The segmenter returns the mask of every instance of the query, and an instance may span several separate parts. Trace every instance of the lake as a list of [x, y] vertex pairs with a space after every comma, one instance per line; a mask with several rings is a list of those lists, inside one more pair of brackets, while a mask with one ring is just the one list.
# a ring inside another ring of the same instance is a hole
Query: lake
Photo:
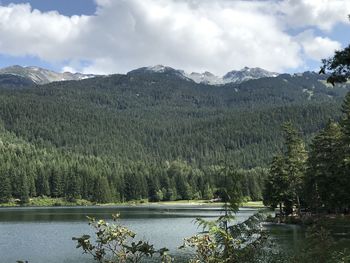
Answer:
[[[158, 248], [165, 247], [169, 248], [172, 254], [183, 253], [177, 249], [182, 244], [183, 238], [191, 236], [200, 230], [194, 223], [194, 219], [198, 217], [213, 219], [221, 214], [221, 208], [213, 206], [199, 206], [181, 205], [177, 206], [155, 205], [144, 205], [140, 206], [86, 207], [22, 208], [0, 208], [0, 263], [14, 263], [18, 260], [27, 260], [31, 263], [60, 263], [93, 262], [88, 255], [82, 255], [81, 250], [76, 249], [71, 237], [86, 234], [93, 234], [87, 223], [86, 216], [105, 219], [110, 219], [112, 214], [121, 213], [121, 223], [127, 226], [137, 234], [136, 239], [148, 240]], [[296, 246], [303, 237], [303, 232], [298, 226], [285, 225], [281, 226], [267, 226], [279, 243], [291, 244]], [[236, 222], [242, 222], [258, 211], [254, 209], [241, 208], [236, 217]]]

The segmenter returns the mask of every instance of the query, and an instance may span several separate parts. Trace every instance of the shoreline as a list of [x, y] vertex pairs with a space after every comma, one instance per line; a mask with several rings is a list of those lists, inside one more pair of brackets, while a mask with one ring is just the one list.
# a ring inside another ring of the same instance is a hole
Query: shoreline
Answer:
[[[211, 202], [207, 200], [186, 200], [170, 201], [150, 202], [147, 200], [142, 200], [123, 202], [115, 202], [102, 204], [100, 203], [94, 203], [90, 201], [81, 199], [71, 202], [67, 201], [62, 198], [46, 198], [39, 197], [35, 198], [31, 198], [29, 203], [25, 204], [20, 204], [15, 202], [11, 202], [0, 204], [0, 208], [16, 208], [25, 207], [29, 208], [42, 207], [96, 207], [119, 206], [131, 207], [134, 206], [147, 206], [151, 205], [158, 206], [182, 206], [215, 207], [220, 207], [225, 203], [219, 202]], [[250, 201], [242, 203], [241, 208], [266, 208], [261, 201]]]

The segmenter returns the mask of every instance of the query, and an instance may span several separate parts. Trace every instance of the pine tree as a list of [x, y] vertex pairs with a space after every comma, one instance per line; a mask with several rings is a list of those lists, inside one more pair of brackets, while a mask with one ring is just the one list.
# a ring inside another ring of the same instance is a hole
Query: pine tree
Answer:
[[283, 128], [285, 135], [286, 148], [285, 155], [286, 170], [288, 175], [289, 183], [289, 188], [291, 191], [293, 198], [292, 202], [296, 203], [298, 209], [298, 213], [300, 216], [301, 202], [301, 196], [303, 192], [303, 185], [306, 167], [307, 154], [304, 143], [300, 136], [298, 132], [289, 121], [288, 123], [284, 124]]
[[67, 200], [71, 201], [75, 201], [77, 199], [81, 198], [80, 189], [80, 178], [79, 178], [74, 174], [73, 173], [72, 169], [71, 171], [69, 171], [69, 172], [66, 184], [66, 189], [65, 193]]
[[156, 202], [160, 201], [158, 197], [158, 193], [159, 185], [157, 182], [155, 177], [153, 176], [148, 179], [148, 198], [150, 202]]
[[24, 174], [20, 176], [19, 191], [19, 198], [22, 204], [23, 203], [28, 203], [29, 201], [29, 192], [28, 179], [26, 175]]
[[95, 179], [95, 182], [93, 196], [93, 200], [99, 203], [107, 203], [111, 201], [112, 199], [110, 187], [108, 181], [106, 177], [99, 177]]
[[177, 196], [178, 198], [176, 187], [172, 187], [168, 189], [167, 189], [165, 197], [164, 196], [165, 201], [172, 201], [177, 200]]
[[189, 183], [185, 182], [184, 185], [184, 190], [182, 195], [182, 199], [187, 200], [191, 200], [193, 197], [193, 190]]
[[214, 195], [213, 196], [213, 192], [209, 184], [206, 184], [203, 196], [204, 199], [209, 200], [213, 199]]
[[6, 173], [5, 173], [1, 171], [0, 174], [0, 203], [5, 203], [9, 201], [11, 197], [11, 183], [9, 178]]
[[341, 127], [343, 135], [341, 141], [341, 156], [342, 176], [343, 177], [339, 178], [340, 182], [345, 188], [338, 189], [341, 191], [344, 209], [350, 210], [350, 197], [348, 193], [350, 186], [350, 91], [346, 96], [342, 106], [343, 117], [340, 122]]
[[345, 143], [344, 147], [345, 153], [346, 155], [350, 155], [350, 91], [346, 96], [342, 105], [342, 111], [343, 115], [341, 120], [340, 122], [343, 134], [344, 134], [343, 141], [343, 143]]
[[38, 175], [37, 176], [36, 186], [37, 192], [37, 194], [40, 196], [50, 196], [50, 189], [48, 180], [44, 173], [44, 171], [42, 167], [37, 170]]
[[225, 202], [227, 207], [232, 213], [236, 213], [238, 211], [242, 201], [243, 196], [242, 195], [242, 191], [241, 187], [242, 183], [242, 176], [233, 166], [225, 165], [220, 168], [219, 173], [219, 177], [218, 188], [217, 193], [223, 202]]
[[63, 176], [56, 167], [54, 167], [51, 169], [50, 178], [50, 185], [51, 193], [52, 197], [63, 197], [64, 195], [64, 184], [63, 180], [64, 180]]
[[274, 157], [273, 161], [272, 161], [269, 174], [265, 181], [265, 186], [263, 195], [264, 197], [264, 204], [270, 206], [274, 208], [279, 205], [280, 210], [280, 214], [282, 214], [282, 205], [285, 205], [290, 202], [291, 196], [289, 189], [289, 180], [286, 168], [285, 158], [279, 154], [278, 156]]
[[345, 198], [344, 193], [344, 189], [346, 194], [349, 189], [345, 189], [342, 178], [347, 176], [343, 172], [341, 156], [342, 142], [342, 134], [340, 126], [336, 123], [329, 121], [327, 125], [314, 139], [312, 143], [308, 161], [307, 175], [305, 179], [308, 206], [317, 211], [321, 206], [329, 209], [333, 209], [337, 207], [339, 202]]

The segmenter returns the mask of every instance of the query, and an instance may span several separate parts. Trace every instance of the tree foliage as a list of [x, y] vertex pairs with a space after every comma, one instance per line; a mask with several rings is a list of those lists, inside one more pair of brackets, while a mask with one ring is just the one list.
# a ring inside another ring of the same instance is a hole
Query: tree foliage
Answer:
[[328, 59], [321, 60], [323, 64], [321, 68], [320, 73], [327, 74], [325, 73], [330, 74], [330, 75], [327, 80], [327, 81], [333, 85], [337, 83], [343, 83], [347, 81], [350, 77], [350, 45], [342, 50], [339, 50], [335, 52], [334, 56]]
[[284, 205], [286, 214], [291, 214], [293, 205], [296, 205], [299, 211], [301, 206], [301, 198], [303, 194], [303, 187], [306, 165], [307, 156], [304, 144], [298, 132], [290, 122], [283, 125], [285, 140], [285, 148], [282, 155], [275, 156], [270, 168], [270, 174], [265, 183], [265, 190], [264, 194], [265, 198], [265, 203], [275, 208], [280, 203], [280, 208]]
[[203, 227], [203, 232], [190, 238], [186, 238], [183, 245], [179, 248], [185, 249], [184, 248], [189, 247], [195, 250], [195, 255], [190, 259], [189, 263], [201, 262], [205, 263], [242, 262], [264, 262], [265, 256], [265, 250], [268, 242], [266, 233], [262, 231], [261, 222], [265, 219], [264, 215], [259, 213], [252, 216], [243, 222], [229, 226], [228, 230], [224, 227], [225, 223], [225, 219], [221, 218], [215, 221], [206, 221], [201, 219], [197, 219], [199, 226]]

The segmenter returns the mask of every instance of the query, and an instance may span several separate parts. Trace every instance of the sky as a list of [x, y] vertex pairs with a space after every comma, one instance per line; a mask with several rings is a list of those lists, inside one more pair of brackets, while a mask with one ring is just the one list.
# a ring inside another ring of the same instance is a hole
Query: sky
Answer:
[[100, 74], [125, 73], [136, 68], [161, 64], [191, 72], [200, 72], [209, 71], [220, 76], [231, 70], [238, 70], [244, 67], [259, 67], [276, 72], [297, 72], [319, 69], [321, 59], [331, 56], [335, 51], [345, 47], [350, 43], [350, 22], [347, 17], [350, 12], [350, 0], [345, 0], [0, 0], [0, 68], [16, 64], [24, 66], [38, 66], [61, 72], [65, 71]]

